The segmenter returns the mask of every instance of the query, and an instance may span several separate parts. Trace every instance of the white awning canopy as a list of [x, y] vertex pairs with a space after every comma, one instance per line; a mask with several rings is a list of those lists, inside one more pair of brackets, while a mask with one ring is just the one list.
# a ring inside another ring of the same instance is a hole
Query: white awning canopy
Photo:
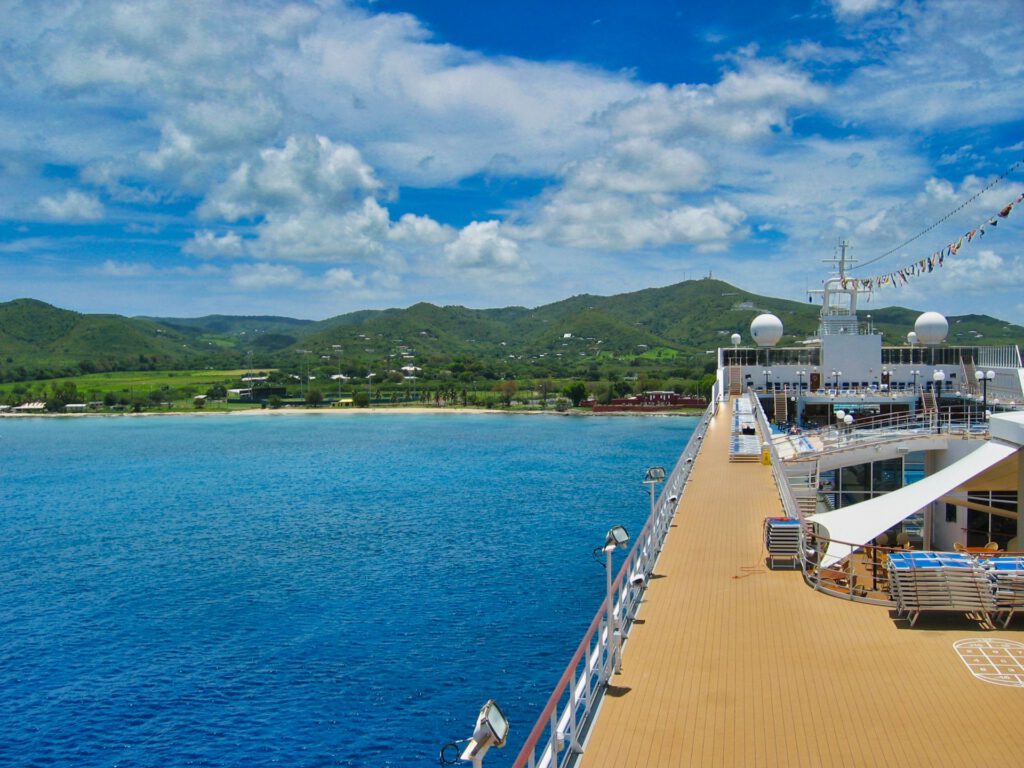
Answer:
[[862, 546], [916, 512], [1016, 452], [1019, 446], [989, 441], [955, 463], [921, 480], [889, 493], [833, 511], [809, 516], [807, 520], [823, 527], [828, 538], [832, 539], [822, 559], [822, 566], [828, 567], [847, 557], [855, 548]]

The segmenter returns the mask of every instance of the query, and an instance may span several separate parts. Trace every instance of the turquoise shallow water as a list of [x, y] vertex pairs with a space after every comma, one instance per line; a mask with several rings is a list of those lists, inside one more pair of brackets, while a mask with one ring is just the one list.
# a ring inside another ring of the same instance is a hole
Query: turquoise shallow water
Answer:
[[603, 570], [591, 560], [591, 550], [615, 522], [638, 532], [650, 508], [642, 471], [651, 464], [673, 465], [696, 423], [690, 418], [573, 418], [467, 415], [349, 415], [2, 420], [0, 428], [0, 764], [19, 766], [222, 766], [431, 765], [443, 741], [468, 736], [477, 711], [487, 697], [497, 699], [512, 723], [509, 748], [489, 754], [488, 766], [509, 765], [603, 597]]

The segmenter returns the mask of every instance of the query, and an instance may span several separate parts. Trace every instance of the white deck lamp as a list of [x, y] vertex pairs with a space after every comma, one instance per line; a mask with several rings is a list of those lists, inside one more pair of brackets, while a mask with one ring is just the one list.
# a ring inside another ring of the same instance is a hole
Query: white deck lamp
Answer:
[[493, 699], [487, 701], [478, 715], [473, 735], [460, 757], [460, 760], [471, 762], [475, 768], [482, 766], [483, 757], [492, 746], [500, 748], [505, 746], [509, 730], [509, 723], [497, 703]]
[[647, 468], [643, 483], [649, 485], [650, 493], [650, 508], [652, 519], [655, 511], [655, 486], [659, 483], [664, 481], [666, 474], [664, 467], [658, 466]]
[[604, 549], [606, 556], [606, 591], [608, 644], [610, 656], [608, 678], [610, 679], [612, 671], [621, 672], [621, 635], [620, 628], [616, 619], [614, 609], [612, 583], [612, 553], [617, 549], [625, 548], [630, 540], [628, 532], [624, 526], [616, 525], [607, 531]]
[[983, 385], [983, 410], [987, 410], [987, 390], [988, 382], [994, 380], [995, 376], [995, 372], [991, 370], [984, 372], [980, 370], [975, 370], [975, 379]]

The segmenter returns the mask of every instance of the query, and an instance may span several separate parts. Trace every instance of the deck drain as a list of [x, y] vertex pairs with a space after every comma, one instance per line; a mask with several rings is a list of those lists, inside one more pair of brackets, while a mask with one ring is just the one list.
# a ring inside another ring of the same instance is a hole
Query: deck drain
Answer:
[[954, 648], [962, 660], [974, 676], [983, 681], [998, 685], [1024, 688], [1024, 644], [1016, 641], [1000, 639], [967, 639], [954, 642]]

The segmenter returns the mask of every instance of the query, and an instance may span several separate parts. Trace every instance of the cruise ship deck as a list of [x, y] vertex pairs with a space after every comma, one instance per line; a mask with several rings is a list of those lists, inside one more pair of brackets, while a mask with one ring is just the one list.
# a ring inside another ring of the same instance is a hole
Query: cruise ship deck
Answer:
[[[976, 676], [954, 648], [956, 641], [1024, 641], [1019, 616], [1004, 630], [988, 630], [961, 614], [928, 614], [911, 629], [888, 609], [823, 595], [806, 586], [799, 571], [768, 570], [761, 535], [763, 518], [782, 514], [770, 466], [728, 461], [732, 403], [726, 402], [712, 421], [624, 652], [622, 672], [612, 678], [578, 764], [585, 768], [639, 766], [990, 766], [1021, 756], [1024, 688], [990, 683]], [[1024, 658], [1009, 658], [1008, 668], [982, 667], [983, 652], [968, 657], [978, 673], [1021, 672]]]

